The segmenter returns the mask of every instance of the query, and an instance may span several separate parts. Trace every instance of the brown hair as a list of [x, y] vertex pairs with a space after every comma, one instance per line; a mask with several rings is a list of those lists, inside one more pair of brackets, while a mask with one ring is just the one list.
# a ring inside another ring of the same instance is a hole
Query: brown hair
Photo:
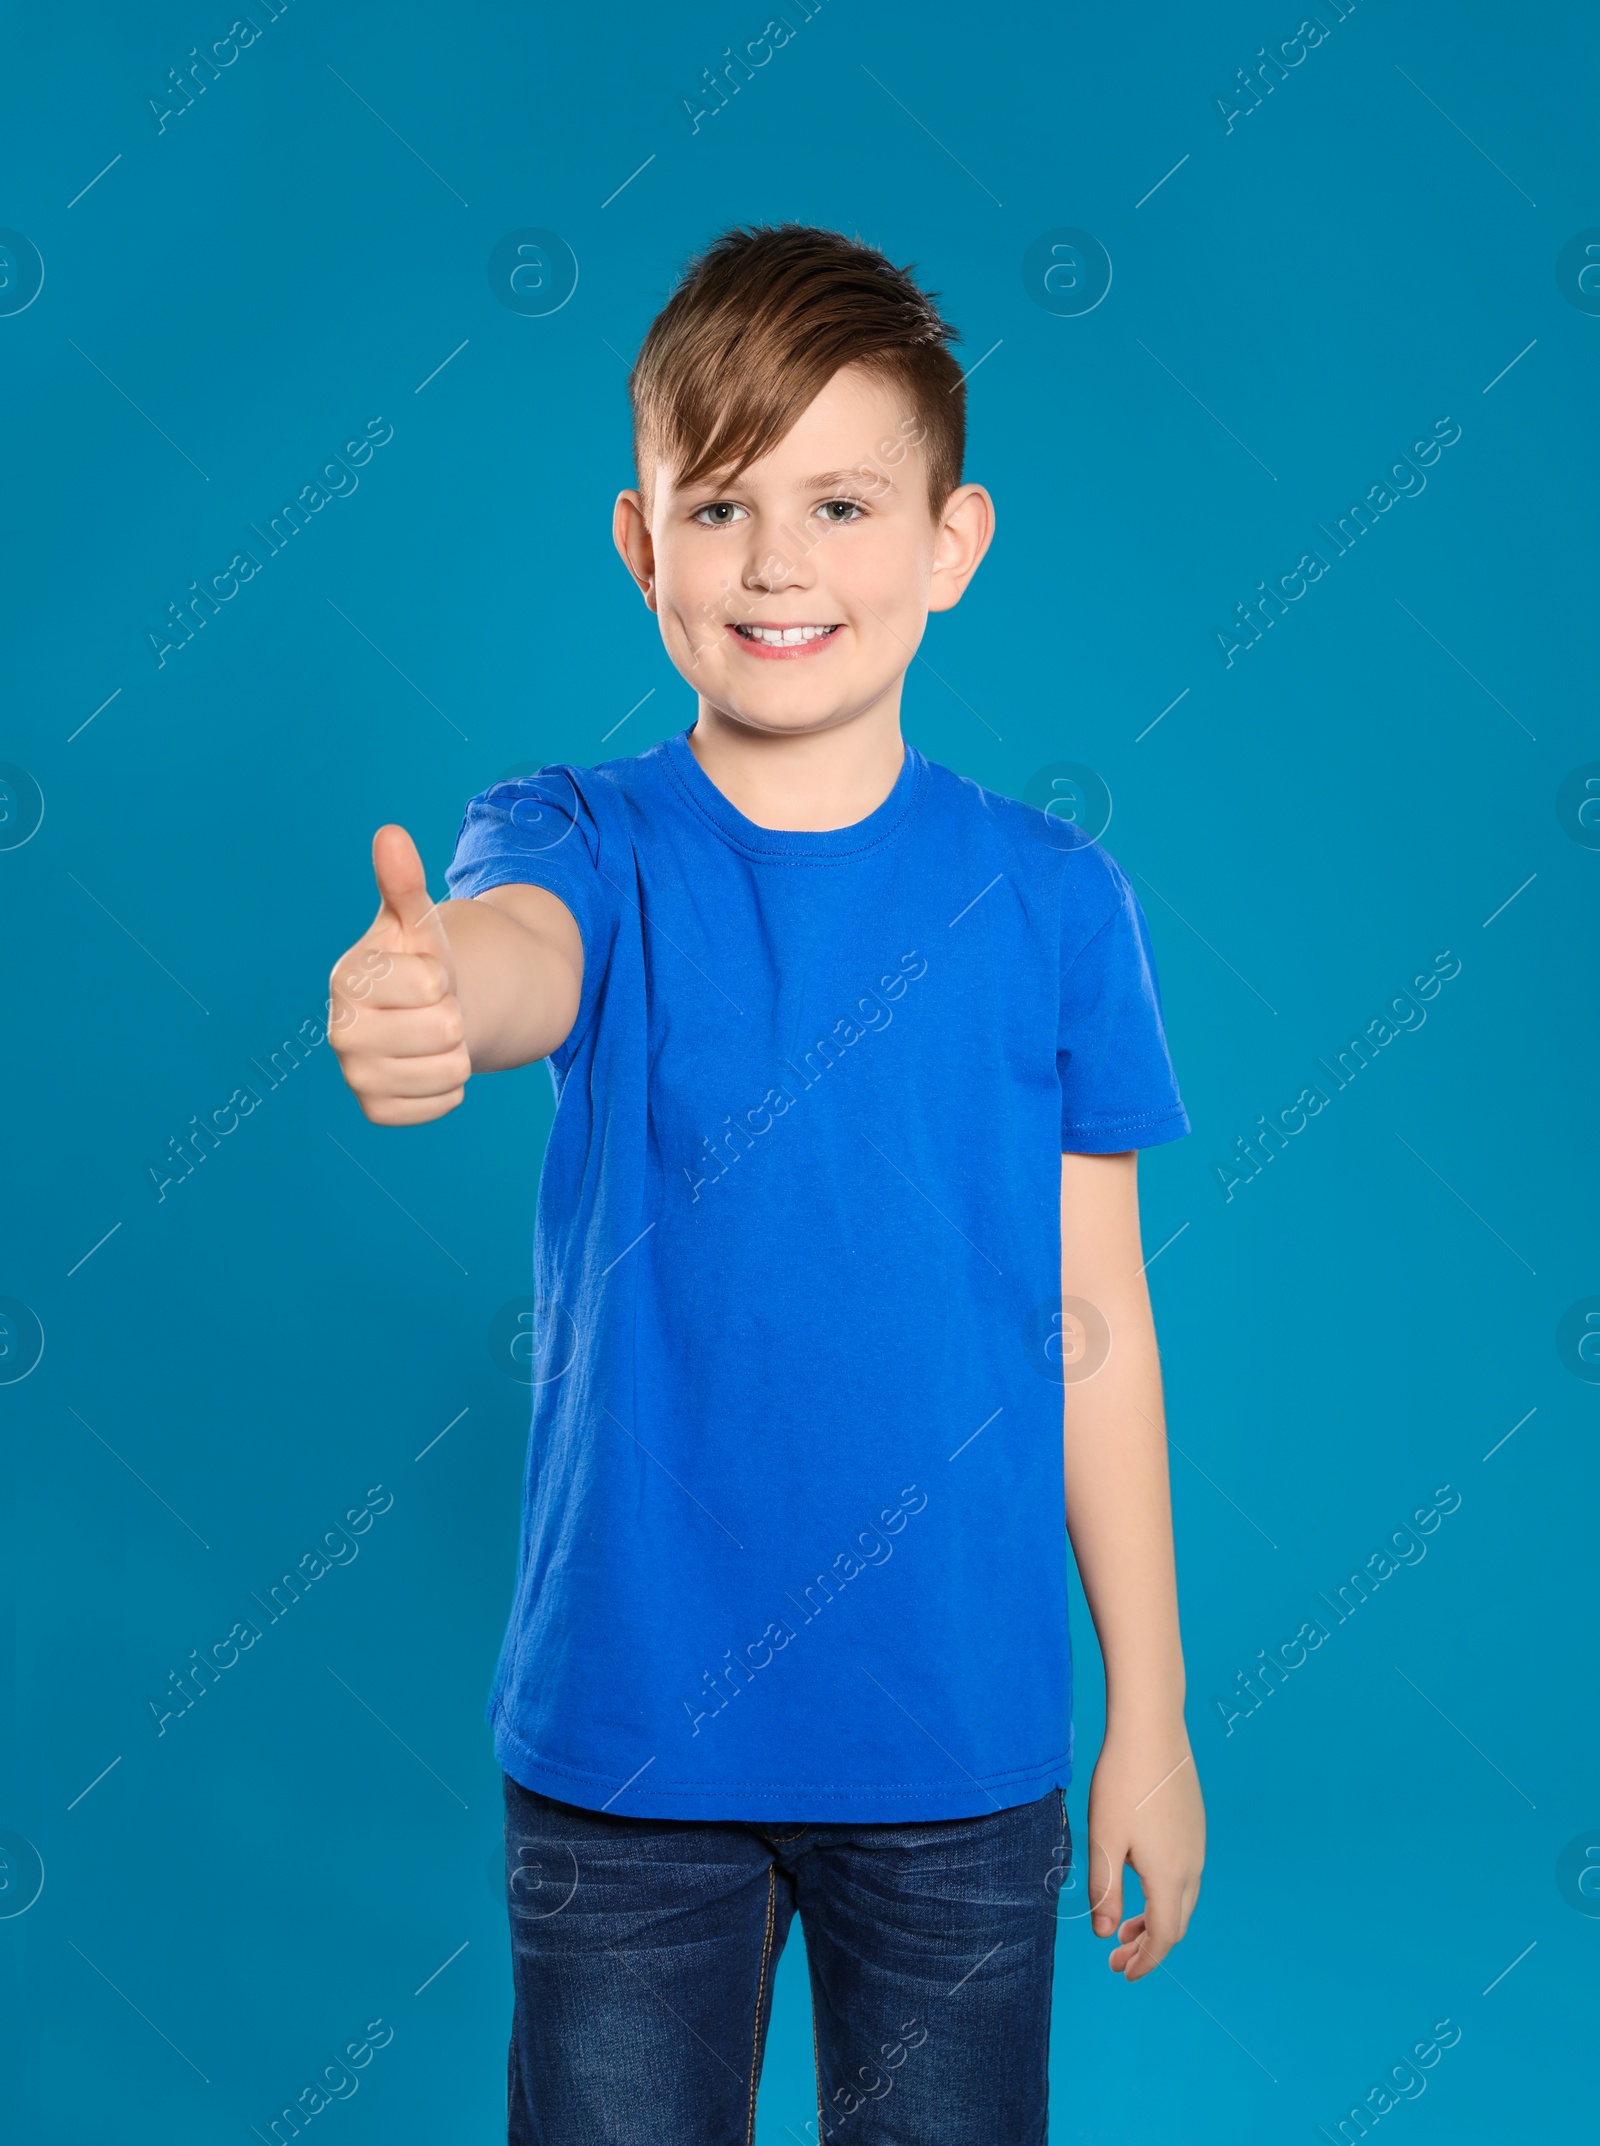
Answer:
[[[789, 224], [731, 228], [694, 259], [649, 330], [630, 374], [636, 468], [647, 497], [655, 464], [665, 461], [682, 484], [697, 484], [720, 472], [735, 477], [774, 447], [841, 367], [857, 363], [904, 390], [917, 420], [911, 443], [923, 446], [930, 505], [936, 514], [961, 480], [965, 430], [965, 378], [946, 346], [957, 336], [908, 269], [896, 269], [883, 253], [830, 230]], [[872, 443], [886, 461], [902, 459], [905, 427], [899, 442]]]

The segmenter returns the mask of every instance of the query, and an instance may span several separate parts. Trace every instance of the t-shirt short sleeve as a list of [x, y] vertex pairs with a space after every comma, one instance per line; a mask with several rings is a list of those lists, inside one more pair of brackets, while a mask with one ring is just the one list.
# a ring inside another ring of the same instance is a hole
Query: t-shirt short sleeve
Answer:
[[1115, 909], [1085, 938], [1070, 901], [1064, 922], [1057, 1059], [1062, 1098], [1061, 1143], [1063, 1152], [1111, 1153], [1157, 1145], [1180, 1137], [1190, 1130], [1168, 1051], [1147, 924], [1132, 887], [1120, 869], [1101, 852]]
[[584, 947], [584, 984], [577, 1027], [583, 1025], [612, 945], [621, 903], [619, 889], [607, 872], [600, 829], [589, 802], [570, 769], [549, 766], [534, 775], [499, 783], [468, 802], [446, 879], [450, 896], [467, 899], [506, 884], [542, 886], [563, 902], [578, 924]]

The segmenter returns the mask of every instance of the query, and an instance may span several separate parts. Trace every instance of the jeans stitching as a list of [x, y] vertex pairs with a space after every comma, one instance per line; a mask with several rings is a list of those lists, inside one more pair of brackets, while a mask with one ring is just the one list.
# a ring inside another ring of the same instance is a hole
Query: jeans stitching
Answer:
[[775, 1866], [769, 1864], [769, 1882], [765, 1936], [756, 1992], [746, 2146], [753, 2141], [760, 2054], [762, 2001], [773, 1931], [775, 1887]]
[[820, 2068], [820, 2052], [817, 2028], [817, 1991], [813, 1975], [811, 1983], [814, 2065], [817, 2101], [818, 2146], [823, 2138], [823, 2092]]

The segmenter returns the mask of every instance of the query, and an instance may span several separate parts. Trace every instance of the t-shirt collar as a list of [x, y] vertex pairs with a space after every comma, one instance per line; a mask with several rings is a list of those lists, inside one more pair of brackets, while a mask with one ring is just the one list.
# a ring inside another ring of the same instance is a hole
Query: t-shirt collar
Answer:
[[783, 830], [763, 827], [743, 816], [707, 776], [688, 741], [688, 730], [665, 739], [663, 749], [666, 768], [691, 807], [725, 841], [744, 854], [798, 863], [843, 862], [857, 859], [883, 847], [900, 833], [923, 799], [928, 763], [909, 741], [904, 741], [902, 765], [890, 793], [876, 809], [858, 822], [830, 830]]

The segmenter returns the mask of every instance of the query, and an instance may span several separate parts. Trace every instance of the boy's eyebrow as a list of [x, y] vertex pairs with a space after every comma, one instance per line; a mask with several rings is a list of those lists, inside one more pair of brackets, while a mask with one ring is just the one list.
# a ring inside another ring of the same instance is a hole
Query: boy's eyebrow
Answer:
[[[795, 488], [802, 491], [820, 491], [850, 484], [880, 492], [895, 487], [887, 472], [856, 467], [826, 471], [798, 480]], [[740, 480], [726, 472], [715, 472], [691, 485], [682, 488], [687, 495], [703, 492], [711, 497], [735, 487]]]
[[828, 471], [802, 479], [797, 488], [803, 490], [821, 490], [846, 482], [861, 484], [871, 481], [873, 489], [881, 489], [891, 484], [887, 474], [875, 470], [869, 473], [857, 468]]

